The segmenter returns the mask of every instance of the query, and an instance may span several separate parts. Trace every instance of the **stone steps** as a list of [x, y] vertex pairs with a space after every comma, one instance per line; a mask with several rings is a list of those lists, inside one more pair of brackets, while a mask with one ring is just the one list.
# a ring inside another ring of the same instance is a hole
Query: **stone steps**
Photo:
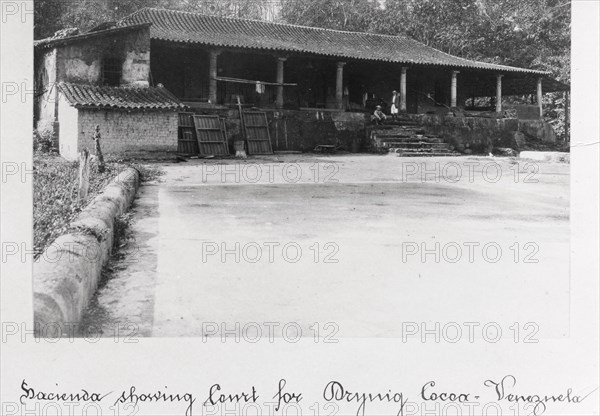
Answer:
[[402, 126], [395, 126], [392, 128], [376, 129], [383, 132], [380, 134], [425, 134], [425, 130], [421, 127], [417, 126], [408, 126], [410, 127]]
[[430, 144], [435, 144], [444, 143], [444, 140], [434, 139], [418, 139], [414, 137], [407, 138], [378, 138], [378, 144], [388, 143], [397, 144], [399, 145], [407, 143], [415, 144], [418, 143], [425, 145]]
[[390, 148], [388, 153], [394, 153], [402, 157], [431, 157], [454, 156], [461, 156], [460, 153], [453, 150], [447, 149], [418, 149], [396, 148]]
[[396, 144], [387, 148], [390, 149], [402, 149], [408, 151], [417, 151], [430, 152], [434, 151], [437, 152], [441, 152], [454, 151], [447, 144], [438, 146], [409, 146], [401, 144]]
[[388, 142], [409, 143], [407, 142], [416, 143], [445, 143], [444, 140], [438, 137], [428, 137], [406, 136], [396, 136], [398, 135], [390, 136], [382, 136], [378, 135], [377, 138], [382, 142]]
[[385, 126], [406, 125], [417, 126], [420, 124], [419, 123], [413, 120], [409, 119], [397, 119], [395, 120], [387, 119], [381, 124]]
[[380, 138], [393, 138], [397, 137], [402, 138], [406, 138], [419, 136], [428, 137], [438, 137], [436, 136], [427, 136], [424, 131], [393, 131], [382, 133], [374, 133]]
[[387, 120], [381, 125], [376, 126], [371, 132], [370, 135], [375, 147], [381, 151], [385, 151], [396, 154], [403, 157], [412, 157], [451, 156], [460, 156], [461, 154], [453, 149], [441, 138], [431, 134], [427, 135], [423, 126], [416, 121], [409, 119], [400, 118], [396, 120]]

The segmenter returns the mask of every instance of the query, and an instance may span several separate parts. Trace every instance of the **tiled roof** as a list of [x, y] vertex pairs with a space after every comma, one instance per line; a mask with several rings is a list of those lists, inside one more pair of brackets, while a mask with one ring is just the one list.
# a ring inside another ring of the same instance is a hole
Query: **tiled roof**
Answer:
[[34, 47], [36, 48], [43, 49], [82, 40], [103, 36], [131, 31], [150, 26], [150, 23], [145, 22], [140, 24], [124, 25], [121, 24], [120, 26], [76, 35], [64, 37], [52, 37], [34, 41]]
[[173, 110], [186, 109], [187, 107], [165, 88], [161, 86], [155, 87], [118, 87], [96, 86], [63, 82], [58, 84], [59, 89], [71, 105], [78, 108], [104, 108], [138, 110]]
[[193, 43], [223, 47], [248, 48], [288, 52], [308, 53], [343, 58], [394, 62], [398, 63], [436, 65], [460, 68], [469, 68], [508, 72], [520, 72], [546, 75], [548, 72], [492, 64], [464, 59], [450, 55], [423, 44], [407, 36], [394, 36], [357, 32], [352, 32], [251, 20], [218, 17], [186, 12], [149, 8], [144, 8], [123, 19], [120, 24], [137, 24], [145, 22], [153, 23], [150, 29], [152, 39], [186, 43]]

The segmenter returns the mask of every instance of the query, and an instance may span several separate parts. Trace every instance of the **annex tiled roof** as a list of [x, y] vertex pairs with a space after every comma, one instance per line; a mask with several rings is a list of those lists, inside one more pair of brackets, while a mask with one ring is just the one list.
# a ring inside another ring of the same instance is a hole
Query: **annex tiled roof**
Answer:
[[120, 23], [124, 25], [138, 24], [146, 22], [152, 23], [150, 30], [152, 39], [186, 43], [193, 43], [223, 47], [249, 48], [290, 52], [306, 53], [350, 59], [372, 60], [411, 64], [424, 64], [498, 71], [531, 73], [547, 75], [547, 72], [486, 63], [469, 60], [450, 55], [423, 44], [407, 36], [394, 36], [357, 32], [352, 32], [243, 19], [217, 17], [193, 13], [162, 9], [144, 8], [123, 19]]
[[142, 24], [123, 25], [121, 24], [120, 26], [97, 31], [90, 32], [64, 37], [52, 37], [34, 41], [34, 48], [43, 49], [78, 41], [84, 40], [92, 38], [127, 32], [144, 28], [150, 26], [150, 23], [140, 23]]
[[101, 108], [110, 109], [147, 110], [175, 110], [188, 108], [163, 86], [153, 87], [118, 87], [96, 86], [61, 82], [57, 86], [71, 105], [78, 108]]

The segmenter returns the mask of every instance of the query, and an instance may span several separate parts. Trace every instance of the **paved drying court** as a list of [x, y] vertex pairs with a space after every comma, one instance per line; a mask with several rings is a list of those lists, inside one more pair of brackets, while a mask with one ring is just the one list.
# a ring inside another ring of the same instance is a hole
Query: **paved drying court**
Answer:
[[288, 155], [249, 159], [245, 161], [192, 160], [185, 163], [165, 165], [162, 181], [142, 186], [133, 208], [132, 240], [123, 249], [119, 259], [111, 263], [110, 278], [101, 285], [85, 319], [85, 324], [103, 328], [108, 335], [115, 325], [128, 325], [143, 336], [216, 336], [239, 325], [241, 336], [253, 336], [257, 331], [277, 337], [314, 336], [318, 327], [321, 337], [400, 337], [414, 323], [428, 325], [472, 322], [501, 328], [505, 337], [514, 337], [510, 325], [533, 323], [522, 336], [536, 331], [536, 339], [568, 335], [569, 309], [569, 165], [504, 158], [401, 158], [393, 156], [359, 155], [322, 156]]

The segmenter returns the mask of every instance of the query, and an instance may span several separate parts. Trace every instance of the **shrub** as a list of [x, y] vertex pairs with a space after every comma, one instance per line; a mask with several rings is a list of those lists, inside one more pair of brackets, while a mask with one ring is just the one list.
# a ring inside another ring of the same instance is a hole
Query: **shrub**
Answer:
[[79, 173], [79, 163], [67, 161], [61, 157], [36, 153], [34, 158], [33, 200], [34, 242], [35, 255], [39, 256], [48, 245], [59, 236], [67, 231], [69, 225], [85, 205], [94, 197], [126, 166], [113, 163], [107, 165], [107, 169], [101, 176], [98, 172], [98, 168], [92, 163], [90, 170], [90, 184], [88, 197], [82, 204], [78, 199]]
[[34, 151], [46, 153], [50, 152], [53, 148], [53, 136], [51, 131], [47, 130], [40, 131], [35, 129], [33, 131], [33, 147]]
[[[79, 173], [79, 163], [68, 161], [59, 156], [40, 153], [35, 153], [34, 158], [33, 203], [34, 237], [34, 248], [36, 258], [58, 237], [68, 231], [69, 225], [86, 205], [105, 188], [107, 184], [130, 165], [120, 162], [109, 162], [105, 164], [106, 169], [103, 173], [99, 172], [97, 161], [93, 157], [90, 162], [89, 191], [87, 199], [81, 203], [78, 199]], [[151, 181], [159, 177], [162, 173], [158, 168], [146, 165], [132, 164], [140, 173], [141, 181]]]

